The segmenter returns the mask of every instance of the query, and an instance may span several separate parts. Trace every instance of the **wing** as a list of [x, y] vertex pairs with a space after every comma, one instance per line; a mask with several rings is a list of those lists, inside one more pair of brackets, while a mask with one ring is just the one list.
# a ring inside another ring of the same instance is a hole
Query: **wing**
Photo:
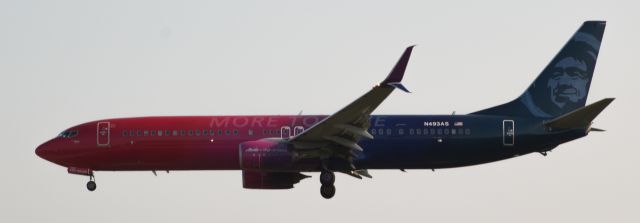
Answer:
[[326, 118], [300, 134], [288, 140], [302, 157], [319, 157], [323, 159], [334, 157], [340, 158], [348, 162], [353, 171], [346, 173], [357, 177], [361, 175], [369, 177], [368, 174], [359, 174], [362, 170], [357, 171], [352, 161], [363, 150], [357, 143], [363, 138], [373, 139], [373, 136], [366, 131], [370, 125], [370, 115], [387, 97], [393, 90], [397, 88], [405, 92], [409, 92], [401, 83], [407, 65], [414, 46], [409, 46], [404, 52], [399, 60], [386, 78], [379, 84], [356, 100], [332, 115]]

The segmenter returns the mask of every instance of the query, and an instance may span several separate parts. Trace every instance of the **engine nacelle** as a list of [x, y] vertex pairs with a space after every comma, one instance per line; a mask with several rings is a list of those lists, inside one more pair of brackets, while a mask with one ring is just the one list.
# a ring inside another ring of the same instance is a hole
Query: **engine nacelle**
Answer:
[[244, 170], [246, 171], [242, 171], [243, 181], [243, 187], [250, 189], [288, 189], [293, 188], [293, 185], [297, 183], [301, 180], [310, 176], [308, 176], [295, 172], [270, 172], [248, 171]]
[[273, 171], [292, 170], [294, 164], [293, 153], [291, 150], [291, 146], [285, 142], [276, 140], [266, 139], [262, 139], [260, 140], [252, 141], [241, 143], [239, 147], [240, 163], [240, 167], [244, 170], [267, 171]]

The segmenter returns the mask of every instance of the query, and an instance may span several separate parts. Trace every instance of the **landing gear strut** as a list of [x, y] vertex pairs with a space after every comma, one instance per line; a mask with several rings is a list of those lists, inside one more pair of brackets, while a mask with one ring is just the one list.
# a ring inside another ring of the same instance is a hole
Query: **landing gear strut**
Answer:
[[320, 181], [322, 185], [320, 189], [321, 196], [326, 199], [328, 199], [332, 198], [335, 194], [336, 189], [334, 185], [333, 185], [335, 181], [335, 176], [333, 172], [326, 170], [322, 170], [320, 176]]
[[95, 177], [92, 175], [90, 175], [90, 179], [87, 183], [86, 186], [89, 191], [94, 191], [97, 187], [96, 183], [95, 182]]

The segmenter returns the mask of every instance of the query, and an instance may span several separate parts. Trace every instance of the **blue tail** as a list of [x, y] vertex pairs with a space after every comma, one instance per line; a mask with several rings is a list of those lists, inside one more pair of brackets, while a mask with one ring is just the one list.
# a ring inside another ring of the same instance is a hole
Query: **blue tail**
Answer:
[[472, 113], [473, 114], [519, 116], [529, 117], [548, 118], [557, 117], [577, 109], [585, 106], [598, 54], [606, 24], [606, 21], [586, 21], [570, 39], [536, 79], [520, 97], [508, 103]]

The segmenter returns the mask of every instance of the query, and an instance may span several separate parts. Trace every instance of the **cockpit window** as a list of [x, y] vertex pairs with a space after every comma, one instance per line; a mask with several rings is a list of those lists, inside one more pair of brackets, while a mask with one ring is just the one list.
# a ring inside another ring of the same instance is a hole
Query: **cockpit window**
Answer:
[[80, 133], [76, 130], [67, 130], [63, 132], [58, 135], [58, 137], [65, 138], [70, 138], [75, 137]]
[[67, 138], [70, 132], [71, 131], [65, 131], [61, 133], [57, 136], [63, 138]]

